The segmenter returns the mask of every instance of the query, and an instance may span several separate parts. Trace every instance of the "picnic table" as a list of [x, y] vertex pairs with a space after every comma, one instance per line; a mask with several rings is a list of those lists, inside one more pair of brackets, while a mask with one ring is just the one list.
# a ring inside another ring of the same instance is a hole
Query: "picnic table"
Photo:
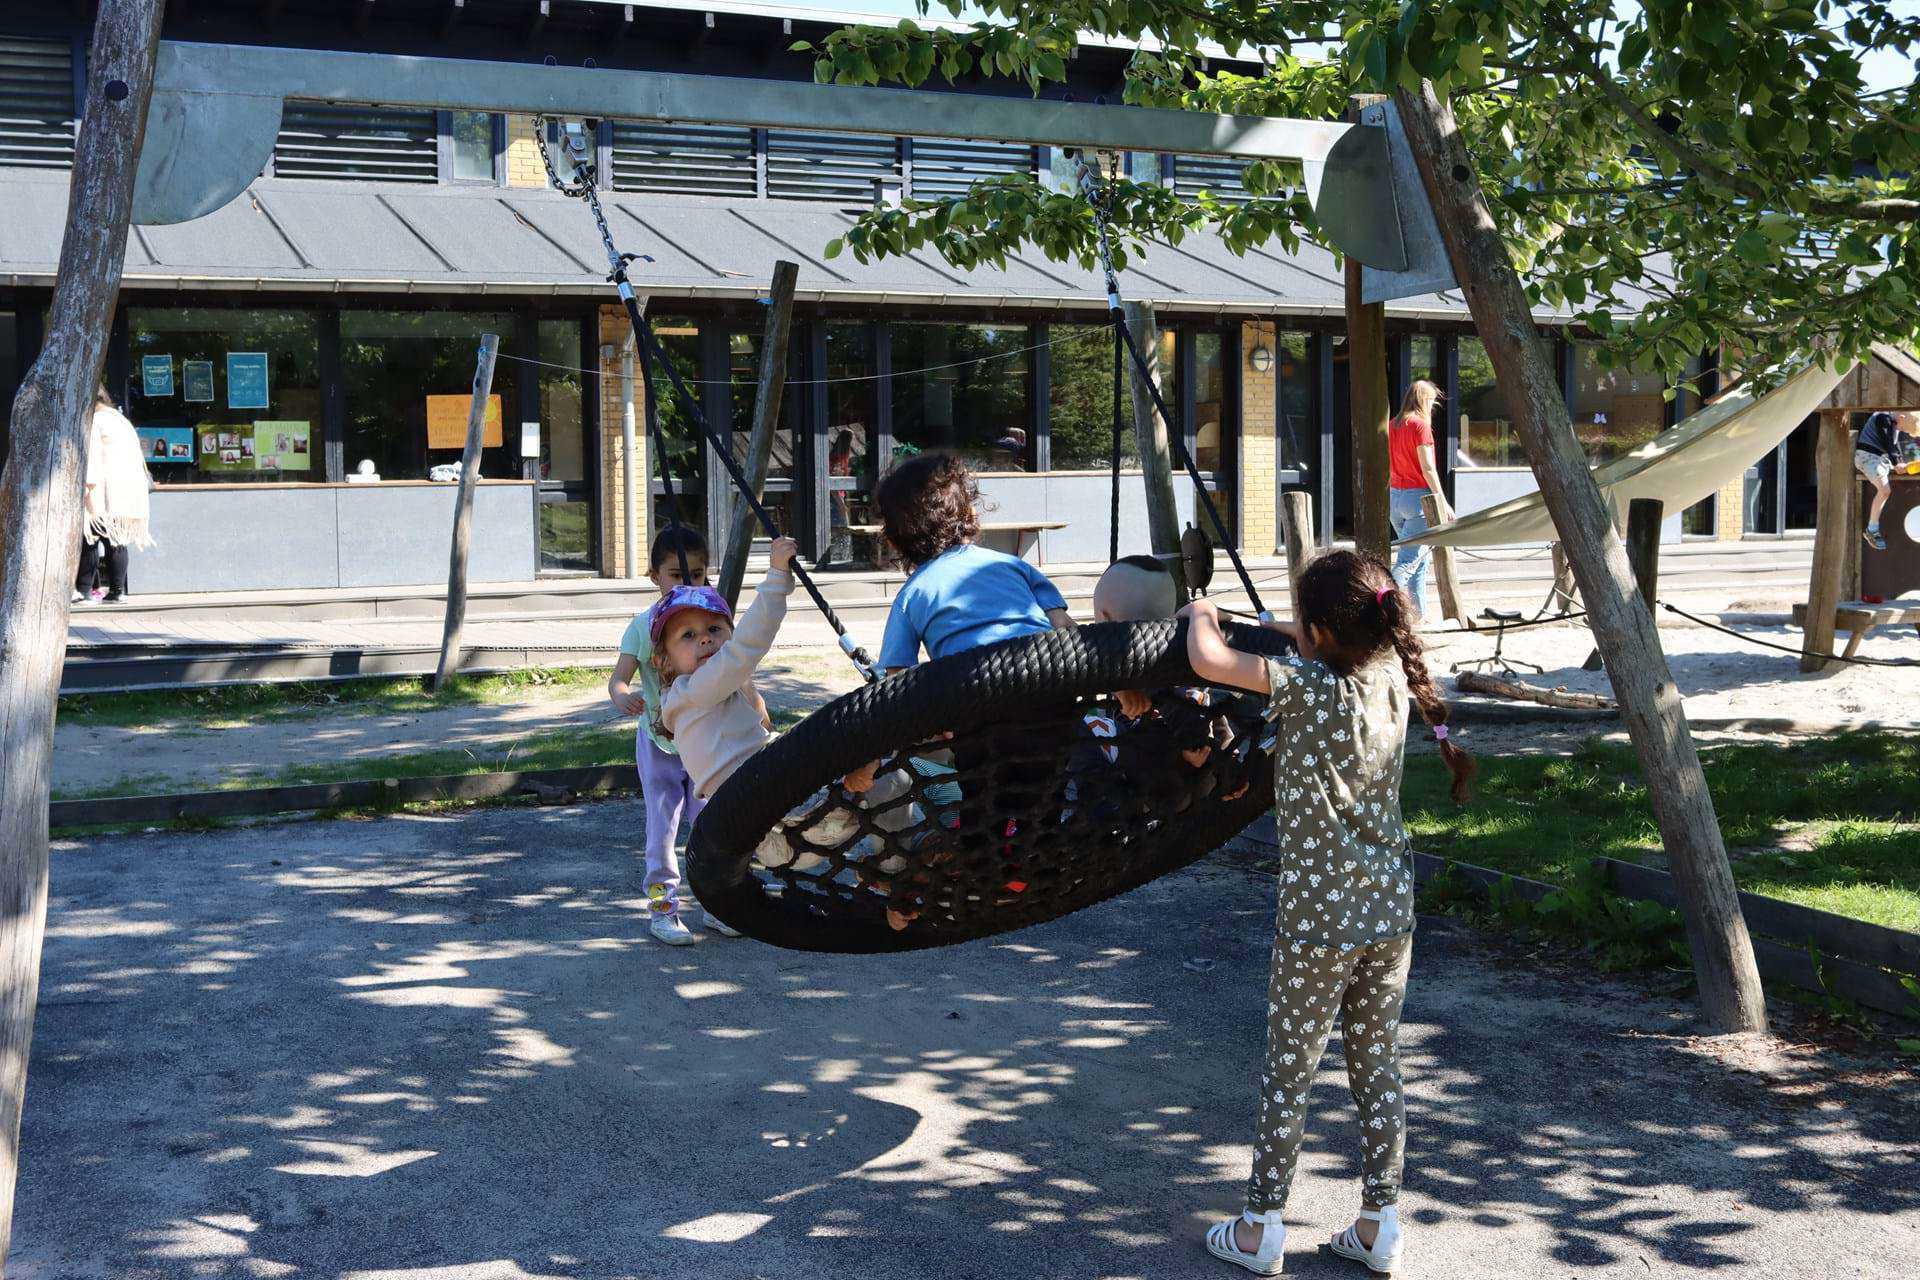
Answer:
[[[1005, 551], [1024, 559], [1030, 549], [1037, 548], [1039, 534], [1044, 531], [1064, 529], [1068, 525], [1066, 521], [1006, 521], [1002, 522], [983, 522], [980, 526], [980, 542], [992, 549]], [[854, 524], [847, 526], [850, 533], [867, 536], [879, 536], [884, 529], [880, 524]]]

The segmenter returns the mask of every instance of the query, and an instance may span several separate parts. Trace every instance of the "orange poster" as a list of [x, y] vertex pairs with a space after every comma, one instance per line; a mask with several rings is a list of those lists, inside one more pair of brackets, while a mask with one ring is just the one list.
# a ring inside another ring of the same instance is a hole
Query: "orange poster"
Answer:
[[[471, 393], [458, 395], [430, 395], [426, 397], [428, 449], [464, 449], [471, 402]], [[483, 429], [483, 447], [500, 447], [503, 442], [503, 411], [501, 395], [495, 394], [488, 397]]]

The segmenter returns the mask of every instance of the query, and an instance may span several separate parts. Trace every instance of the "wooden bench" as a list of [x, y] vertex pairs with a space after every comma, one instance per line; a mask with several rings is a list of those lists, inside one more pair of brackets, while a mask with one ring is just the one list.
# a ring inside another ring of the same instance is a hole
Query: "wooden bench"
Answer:
[[[1840, 603], [1836, 610], [1835, 631], [1845, 630], [1850, 633], [1842, 658], [1853, 658], [1866, 636], [1876, 627], [1911, 623], [1920, 631], [1920, 599], [1902, 599], [1879, 604], [1854, 601]], [[1805, 630], [1808, 605], [1803, 603], [1793, 606], [1793, 623]]]
[[[1010, 521], [1006, 522], [984, 522], [980, 525], [981, 543], [993, 549], [1008, 550], [1017, 557], [1025, 558], [1028, 550], [1036, 546], [1040, 532], [1067, 528], [1067, 521]], [[851, 533], [866, 536], [879, 536], [884, 529], [880, 524], [855, 524], [847, 526]], [[1006, 535], [1011, 535], [1011, 547], [995, 546]]]

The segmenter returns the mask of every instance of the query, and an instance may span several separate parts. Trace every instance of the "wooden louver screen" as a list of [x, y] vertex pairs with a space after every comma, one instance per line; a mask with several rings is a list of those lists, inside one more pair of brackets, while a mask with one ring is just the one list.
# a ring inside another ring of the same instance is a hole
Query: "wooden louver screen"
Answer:
[[1211, 191], [1217, 200], [1230, 203], [1244, 203], [1254, 198], [1247, 191], [1244, 184], [1245, 161], [1224, 157], [1177, 155], [1173, 159], [1172, 182], [1175, 192], [1183, 198], [1191, 198], [1203, 190]]
[[912, 195], [914, 199], [931, 200], [963, 196], [974, 182], [986, 178], [1033, 173], [1036, 165], [1035, 147], [1010, 143], [917, 139], [913, 141], [912, 164]]
[[749, 127], [680, 125], [614, 121], [612, 128], [611, 167], [614, 190], [750, 198], [756, 196], [757, 182], [753, 132]]
[[900, 171], [898, 142], [893, 138], [843, 134], [770, 131], [767, 136], [767, 193], [771, 198], [831, 202], [843, 205], [871, 204], [877, 181], [898, 178]]
[[71, 168], [75, 136], [75, 92], [72, 47], [70, 41], [0, 37], [0, 165], [47, 168]]
[[399, 182], [433, 183], [439, 179], [437, 114], [427, 111], [288, 102], [274, 150], [274, 172], [277, 177], [321, 179], [362, 179]]

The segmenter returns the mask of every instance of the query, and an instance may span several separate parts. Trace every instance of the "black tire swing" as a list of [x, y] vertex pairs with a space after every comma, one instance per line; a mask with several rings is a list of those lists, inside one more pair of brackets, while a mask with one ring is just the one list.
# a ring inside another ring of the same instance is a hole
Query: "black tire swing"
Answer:
[[[931, 948], [1008, 932], [1063, 917], [1194, 862], [1236, 835], [1270, 806], [1274, 792], [1271, 742], [1257, 714], [1235, 721], [1233, 750], [1213, 750], [1201, 766], [1188, 765], [1167, 733], [1135, 731], [1095, 743], [1082, 719], [1102, 699], [1123, 688], [1148, 692], [1199, 683], [1186, 659], [1185, 624], [1170, 621], [1100, 624], [1006, 641], [932, 661], [881, 681], [800, 564], [794, 570], [868, 683], [825, 705], [749, 759], [711, 797], [688, 842], [688, 881], [706, 911], [749, 936], [786, 949], [878, 954]], [[604, 218], [583, 149], [575, 151], [577, 182], [564, 185], [548, 160], [550, 180], [593, 210], [641, 357], [649, 432], [665, 472], [652, 375], [657, 363], [769, 535], [777, 528], [662, 350], [636, 300]], [[1110, 249], [1104, 192], [1083, 166], [1082, 184], [1093, 206], [1115, 340], [1113, 552], [1116, 559], [1123, 354], [1167, 422], [1178, 455], [1256, 610], [1260, 599], [1124, 319]], [[1276, 657], [1292, 647], [1277, 631], [1234, 624], [1226, 630], [1235, 647]], [[846, 796], [837, 780], [874, 760], [893, 785], [862, 799]], [[787, 815], [822, 791], [827, 799], [797, 823]]]

